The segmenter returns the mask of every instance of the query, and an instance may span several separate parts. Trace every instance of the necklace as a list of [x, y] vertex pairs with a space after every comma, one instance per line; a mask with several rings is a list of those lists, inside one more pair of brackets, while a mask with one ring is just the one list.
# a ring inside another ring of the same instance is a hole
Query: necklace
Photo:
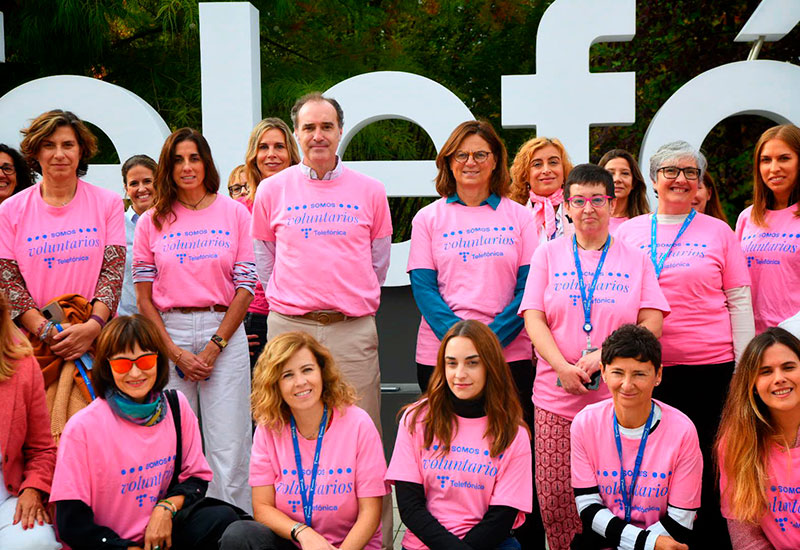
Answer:
[[41, 194], [42, 198], [48, 205], [58, 207], [63, 207], [67, 205], [75, 196], [76, 192], [76, 188], [72, 190], [68, 197], [64, 199], [57, 199], [48, 195], [44, 187], [43, 186]]
[[192, 205], [192, 204], [183, 201], [179, 199], [177, 199], [180, 203], [189, 208], [196, 210], [200, 203], [202, 203], [204, 199], [208, 196], [209, 192], [206, 192], [200, 200], [196, 203]]

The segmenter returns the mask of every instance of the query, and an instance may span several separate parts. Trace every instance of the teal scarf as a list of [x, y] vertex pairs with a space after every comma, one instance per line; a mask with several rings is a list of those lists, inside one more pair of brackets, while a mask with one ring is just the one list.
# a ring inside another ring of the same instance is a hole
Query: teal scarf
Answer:
[[108, 389], [105, 395], [106, 400], [114, 413], [118, 416], [135, 424], [145, 426], [152, 426], [160, 422], [164, 417], [166, 413], [165, 401], [163, 392], [157, 392], [151, 391], [148, 395], [144, 403], [138, 403], [130, 399], [130, 397], [116, 389]]

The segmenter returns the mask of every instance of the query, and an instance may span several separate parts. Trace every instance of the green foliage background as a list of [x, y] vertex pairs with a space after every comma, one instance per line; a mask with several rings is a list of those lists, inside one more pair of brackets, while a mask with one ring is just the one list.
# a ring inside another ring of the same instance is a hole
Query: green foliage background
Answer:
[[[500, 127], [500, 77], [504, 74], [535, 74], [535, 39], [539, 21], [552, 0], [251, 0], [260, 12], [263, 115], [287, 118], [295, 98], [310, 90], [323, 90], [351, 76], [378, 70], [410, 71], [431, 78], [454, 92], [477, 117], [491, 120], [505, 141], [512, 156], [522, 142], [534, 134], [533, 130], [507, 130]], [[107, 80], [136, 93], [155, 108], [171, 128], [201, 125], [198, 2], [186, 0], [0, 0], [5, 17], [7, 63], [0, 65], [0, 95], [32, 79], [55, 74], [78, 74]], [[610, 147], [623, 147], [637, 154], [644, 133], [655, 112], [679, 87], [698, 74], [725, 63], [746, 59], [750, 46], [732, 41], [760, 0], [638, 0], [637, 5], [637, 33], [631, 42], [597, 44], [591, 50], [592, 71], [635, 71], [637, 87], [636, 122], [633, 126], [596, 128], [591, 130], [591, 158], [595, 161]], [[752, 145], [771, 122], [757, 117], [732, 117], [719, 124], [703, 143], [728, 216], [733, 222], [749, 197], [752, 178]], [[364, 128], [348, 147], [346, 159], [433, 159], [436, 151], [424, 130], [404, 121], [382, 121]], [[800, 62], [800, 25], [781, 41], [765, 44], [759, 58]], [[430, 199], [391, 199], [397, 241], [408, 239], [412, 214]], [[114, 162], [118, 158], [106, 139], [101, 161]]]

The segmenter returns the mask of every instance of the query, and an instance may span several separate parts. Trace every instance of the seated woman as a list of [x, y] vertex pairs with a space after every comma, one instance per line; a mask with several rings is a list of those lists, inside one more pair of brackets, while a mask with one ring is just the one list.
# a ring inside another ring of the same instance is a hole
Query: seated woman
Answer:
[[[176, 455], [177, 431], [174, 414], [163, 391], [169, 376], [169, 365], [165, 344], [154, 324], [140, 315], [120, 317], [108, 323], [98, 339], [93, 375], [99, 398], [70, 418], [60, 441], [51, 499], [57, 503], [56, 519], [60, 538], [74, 550], [125, 548], [156, 550], [169, 548], [216, 549], [218, 541], [227, 526], [238, 518], [232, 507], [211, 504], [192, 508], [205, 494], [212, 473], [203, 455], [198, 422], [185, 397], [178, 392], [181, 447]], [[182, 465], [176, 475], [176, 464]]]
[[571, 544], [573, 550], [654, 548], [658, 550], [686, 550], [699, 503], [703, 463], [696, 430], [691, 420], [678, 410], [652, 398], [653, 389], [661, 382], [661, 345], [648, 329], [628, 323], [613, 332], [602, 344], [602, 375], [613, 397], [588, 406], [576, 415], [571, 428], [571, 480], [583, 526], [583, 533], [576, 535]]
[[250, 463], [250, 480], [255, 521], [236, 522], [227, 529], [221, 542], [221, 549], [283, 550], [296, 548], [294, 541], [304, 550], [343, 550], [378, 549], [381, 545], [380, 525], [382, 498], [388, 491], [383, 479], [386, 468], [381, 442], [376, 427], [366, 412], [355, 406], [355, 390], [343, 380], [330, 352], [305, 331], [280, 334], [269, 342], [257, 363], [253, 381], [252, 408], [257, 423]]
[[521, 548], [510, 531], [523, 523], [532, 503], [532, 472], [530, 438], [524, 423], [509, 369], [498, 339], [486, 325], [474, 320], [464, 320], [453, 325], [442, 340], [435, 368], [423, 398], [405, 408], [386, 478], [395, 483], [400, 517], [408, 529], [403, 540], [403, 548], [410, 550]]
[[719, 465], [722, 514], [727, 520], [733, 550], [792, 550], [800, 548], [800, 510], [796, 488], [800, 485], [800, 447], [798, 443], [800, 423], [800, 341], [786, 330], [772, 327], [755, 337], [746, 347], [732, 380], [723, 412], [716, 448]]
[[49, 493], [55, 464], [56, 450], [51, 437], [49, 418], [46, 406], [43, 379], [39, 366], [26, 339], [13, 324], [5, 298], [0, 293], [0, 403], [9, 404], [0, 408], [0, 443], [5, 460], [0, 462], [0, 548], [11, 548], [25, 550], [54, 550], [60, 548], [50, 523], [50, 518], [44, 504]]

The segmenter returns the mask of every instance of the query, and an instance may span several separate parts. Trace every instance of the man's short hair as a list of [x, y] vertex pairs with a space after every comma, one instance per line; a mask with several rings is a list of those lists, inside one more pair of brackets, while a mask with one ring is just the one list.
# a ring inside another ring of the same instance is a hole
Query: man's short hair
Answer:
[[613, 199], [615, 197], [613, 177], [606, 169], [594, 164], [584, 163], [576, 166], [571, 170], [564, 185], [564, 196], [566, 200], [571, 196], [570, 189], [570, 185], [596, 185], [605, 187], [605, 194]]
[[338, 124], [340, 129], [343, 128], [344, 119], [344, 115], [342, 107], [335, 99], [323, 96], [321, 92], [312, 92], [307, 94], [306, 94], [297, 100], [292, 108], [290, 113], [293, 126], [296, 131], [297, 127], [297, 115], [300, 109], [307, 103], [311, 101], [322, 101], [327, 102], [335, 108]]
[[632, 324], [625, 324], [610, 334], [602, 344], [601, 361], [603, 365], [608, 366], [617, 358], [631, 358], [641, 363], [650, 363], [654, 366], [656, 374], [660, 371], [662, 351], [660, 343], [653, 333], [643, 327]]

